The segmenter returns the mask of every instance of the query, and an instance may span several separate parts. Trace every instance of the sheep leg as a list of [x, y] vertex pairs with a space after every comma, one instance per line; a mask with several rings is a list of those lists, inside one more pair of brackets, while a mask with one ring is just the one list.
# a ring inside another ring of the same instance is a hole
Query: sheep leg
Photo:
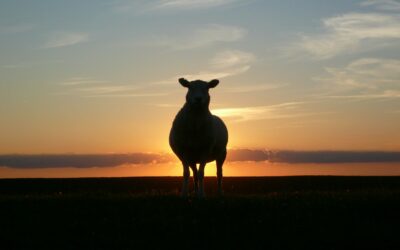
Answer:
[[198, 176], [199, 189], [198, 196], [199, 198], [203, 198], [205, 196], [204, 189], [204, 175], [205, 163], [200, 163], [199, 167]]
[[223, 171], [222, 167], [223, 165], [223, 161], [224, 163], [223, 159], [221, 162], [221, 160], [217, 160], [216, 162], [217, 168], [217, 181], [218, 191], [218, 195], [221, 196], [223, 195], [222, 185]]
[[196, 164], [191, 164], [190, 167], [192, 169], [193, 175], [193, 179], [194, 189], [196, 196], [198, 193], [198, 180], [197, 169]]
[[181, 192], [182, 197], [186, 198], [188, 195], [188, 190], [189, 180], [190, 174], [189, 165], [185, 163], [183, 163], [183, 177], [182, 194]]
[[218, 195], [222, 196], [223, 194], [222, 184], [223, 174], [223, 164], [225, 160], [226, 156], [226, 150], [221, 156], [221, 157], [216, 160], [217, 174], [217, 179], [218, 191]]

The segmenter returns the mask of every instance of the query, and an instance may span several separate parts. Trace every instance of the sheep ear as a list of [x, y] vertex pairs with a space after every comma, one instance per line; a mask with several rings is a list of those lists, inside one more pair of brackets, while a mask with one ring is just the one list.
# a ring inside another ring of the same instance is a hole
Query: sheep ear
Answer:
[[187, 88], [188, 87], [189, 87], [190, 82], [188, 81], [184, 78], [180, 78], [179, 81], [179, 82], [182, 86]]
[[219, 80], [217, 79], [213, 79], [215, 80], [211, 80], [208, 84], [209, 89], [210, 88], [214, 88], [215, 87], [219, 84]]

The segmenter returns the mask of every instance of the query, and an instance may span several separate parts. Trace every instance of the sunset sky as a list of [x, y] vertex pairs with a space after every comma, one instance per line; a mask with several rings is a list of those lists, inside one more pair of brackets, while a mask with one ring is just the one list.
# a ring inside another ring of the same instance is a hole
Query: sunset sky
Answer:
[[[168, 143], [168, 133], [175, 114], [184, 103], [186, 90], [179, 85], [178, 78], [210, 80], [216, 78], [220, 80], [218, 87], [211, 90], [211, 110], [226, 122], [230, 135], [228, 147], [234, 149], [324, 151], [400, 151], [400, 1], [393, 0], [331, 1], [311, 0], [307, 1], [217, 0], [55, 1], [1, 0], [0, 7], [0, 155], [17, 154], [105, 154], [146, 153], [167, 154], [171, 152]], [[159, 170], [163, 175], [168, 170]]]

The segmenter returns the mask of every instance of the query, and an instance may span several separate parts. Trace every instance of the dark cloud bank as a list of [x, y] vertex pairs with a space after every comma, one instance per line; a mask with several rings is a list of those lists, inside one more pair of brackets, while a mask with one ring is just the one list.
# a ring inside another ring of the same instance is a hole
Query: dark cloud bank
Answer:
[[172, 156], [163, 154], [132, 153], [130, 154], [71, 154], [49, 155], [44, 154], [42, 155], [0, 155], [0, 166], [16, 168], [49, 168], [72, 167], [78, 168], [99, 167], [109, 167], [127, 164], [165, 163], [173, 160]]
[[[0, 166], [5, 167], [26, 169], [29, 168], [50, 168], [73, 167], [78, 168], [101, 167], [111, 167], [126, 164], [166, 163], [176, 160], [174, 156], [166, 154], [135, 153], [129, 154], [84, 154], [36, 155], [0, 155]], [[293, 151], [285, 150], [275, 151], [261, 150], [239, 149], [233, 149], [229, 151], [227, 161], [233, 162], [250, 161], [258, 162], [267, 161], [281, 163], [375, 163], [379, 163], [400, 162], [400, 152], [376, 151]]]

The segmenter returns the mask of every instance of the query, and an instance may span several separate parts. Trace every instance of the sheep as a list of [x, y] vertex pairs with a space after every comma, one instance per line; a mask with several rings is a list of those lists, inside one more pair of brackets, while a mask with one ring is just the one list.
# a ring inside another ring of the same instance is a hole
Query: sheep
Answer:
[[[201, 80], [189, 81], [180, 77], [179, 82], [183, 87], [188, 88], [186, 96], [186, 102], [176, 116], [173, 122], [169, 137], [169, 143], [171, 148], [182, 163], [183, 167], [183, 174], [182, 197], [187, 197], [190, 173], [189, 166], [193, 173], [194, 190], [199, 198], [204, 197], [204, 171], [206, 163], [216, 160], [217, 172], [218, 195], [222, 195], [222, 176], [223, 178], [222, 167], [227, 155], [228, 131], [224, 123], [219, 117], [212, 115], [209, 109], [210, 98], [209, 89], [217, 86], [220, 81], [216, 79], [206, 82]], [[197, 170], [197, 164], [199, 164], [199, 169]]]

